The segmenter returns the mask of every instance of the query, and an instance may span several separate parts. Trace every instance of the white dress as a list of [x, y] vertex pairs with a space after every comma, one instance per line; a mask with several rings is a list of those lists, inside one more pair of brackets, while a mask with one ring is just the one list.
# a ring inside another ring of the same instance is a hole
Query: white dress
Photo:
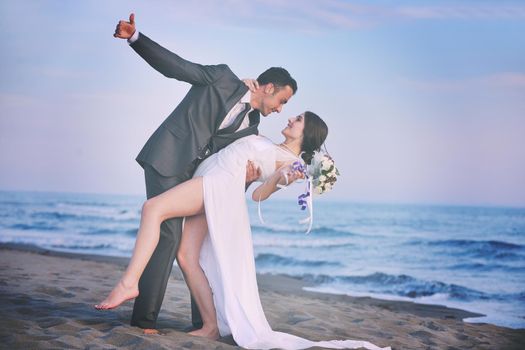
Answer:
[[285, 151], [263, 136], [252, 135], [240, 139], [208, 158], [200, 164], [193, 177], [203, 176], [204, 202], [209, 233], [204, 240], [200, 256], [200, 264], [209, 282], [213, 295], [220, 335], [225, 336], [231, 334], [239, 346], [251, 349], [303, 349], [315, 346], [334, 348], [342, 348], [391, 349], [378, 347], [368, 342], [352, 340], [315, 342], [289, 334], [272, 330], [265, 316], [260, 300], [257, 283], [251, 231], [245, 195], [245, 177], [247, 160], [251, 160], [262, 169], [261, 181], [265, 181], [275, 171], [276, 161], [292, 162], [299, 159], [294, 155]]

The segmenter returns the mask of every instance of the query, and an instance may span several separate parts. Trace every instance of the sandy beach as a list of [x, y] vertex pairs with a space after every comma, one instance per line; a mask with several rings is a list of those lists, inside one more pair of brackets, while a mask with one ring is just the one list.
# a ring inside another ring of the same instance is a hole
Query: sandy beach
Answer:
[[[101, 300], [110, 290], [124, 269], [128, 259], [54, 252], [30, 246], [2, 244], [0, 248], [0, 299], [2, 314], [0, 321], [0, 347], [8, 349], [225, 349], [237, 347], [231, 337], [211, 341], [187, 335], [190, 325], [189, 293], [179, 270], [174, 267], [157, 325], [161, 335], [143, 335], [141, 329], [129, 325], [133, 302], [128, 302], [116, 310], [102, 312], [94, 309], [92, 305]], [[444, 307], [392, 301], [308, 292], [303, 290], [304, 282], [286, 276], [258, 275], [262, 301], [267, 317], [274, 330], [286, 332], [316, 340], [341, 339], [358, 339], [367, 340], [381, 346], [390, 346], [395, 349], [525, 349], [525, 329], [517, 330], [486, 324], [473, 324], [462, 322], [463, 318], [477, 316], [469, 312]]]

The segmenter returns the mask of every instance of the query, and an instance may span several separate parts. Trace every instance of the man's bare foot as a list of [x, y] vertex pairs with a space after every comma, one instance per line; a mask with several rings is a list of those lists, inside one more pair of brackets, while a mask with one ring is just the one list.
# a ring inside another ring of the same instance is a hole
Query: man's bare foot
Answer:
[[161, 333], [156, 329], [144, 329], [143, 331], [145, 335], [157, 335]]
[[204, 327], [202, 328], [188, 333], [188, 334], [196, 336], [204, 337], [213, 340], [218, 340], [220, 336], [219, 332], [217, 327]]
[[108, 297], [99, 304], [95, 305], [95, 308], [101, 310], [106, 310], [116, 308], [124, 302], [128, 300], [136, 298], [139, 294], [138, 286], [126, 286], [121, 279], [111, 292]]

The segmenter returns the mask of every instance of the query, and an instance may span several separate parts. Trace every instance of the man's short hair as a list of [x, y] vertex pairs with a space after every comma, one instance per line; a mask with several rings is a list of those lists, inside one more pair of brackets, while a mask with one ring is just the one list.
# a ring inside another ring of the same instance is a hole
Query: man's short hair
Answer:
[[271, 67], [262, 73], [257, 79], [257, 80], [260, 85], [264, 85], [270, 83], [271, 83], [279, 89], [289, 85], [295, 95], [297, 88], [297, 84], [295, 80], [294, 80], [286, 69], [279, 67]]

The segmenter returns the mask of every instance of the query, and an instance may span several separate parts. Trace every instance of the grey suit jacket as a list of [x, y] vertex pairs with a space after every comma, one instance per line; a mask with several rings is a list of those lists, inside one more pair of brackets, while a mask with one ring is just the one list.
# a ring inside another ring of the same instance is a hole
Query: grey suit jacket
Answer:
[[214, 65], [202, 65], [190, 62], [162, 47], [140, 32], [138, 40], [130, 45], [148, 64], [167, 77], [190, 83], [191, 87], [187, 94], [175, 109], [152, 135], [148, 140], [136, 159], [142, 167], [147, 163], [163, 176], [176, 176], [189, 177], [193, 171], [196, 158], [209, 143], [221, 145], [211, 149], [212, 153], [238, 138], [257, 133], [257, 127], [258, 121], [243, 131], [227, 135], [221, 135], [217, 133], [218, 128], [229, 111], [241, 98], [248, 90], [244, 83], [224, 64]]

